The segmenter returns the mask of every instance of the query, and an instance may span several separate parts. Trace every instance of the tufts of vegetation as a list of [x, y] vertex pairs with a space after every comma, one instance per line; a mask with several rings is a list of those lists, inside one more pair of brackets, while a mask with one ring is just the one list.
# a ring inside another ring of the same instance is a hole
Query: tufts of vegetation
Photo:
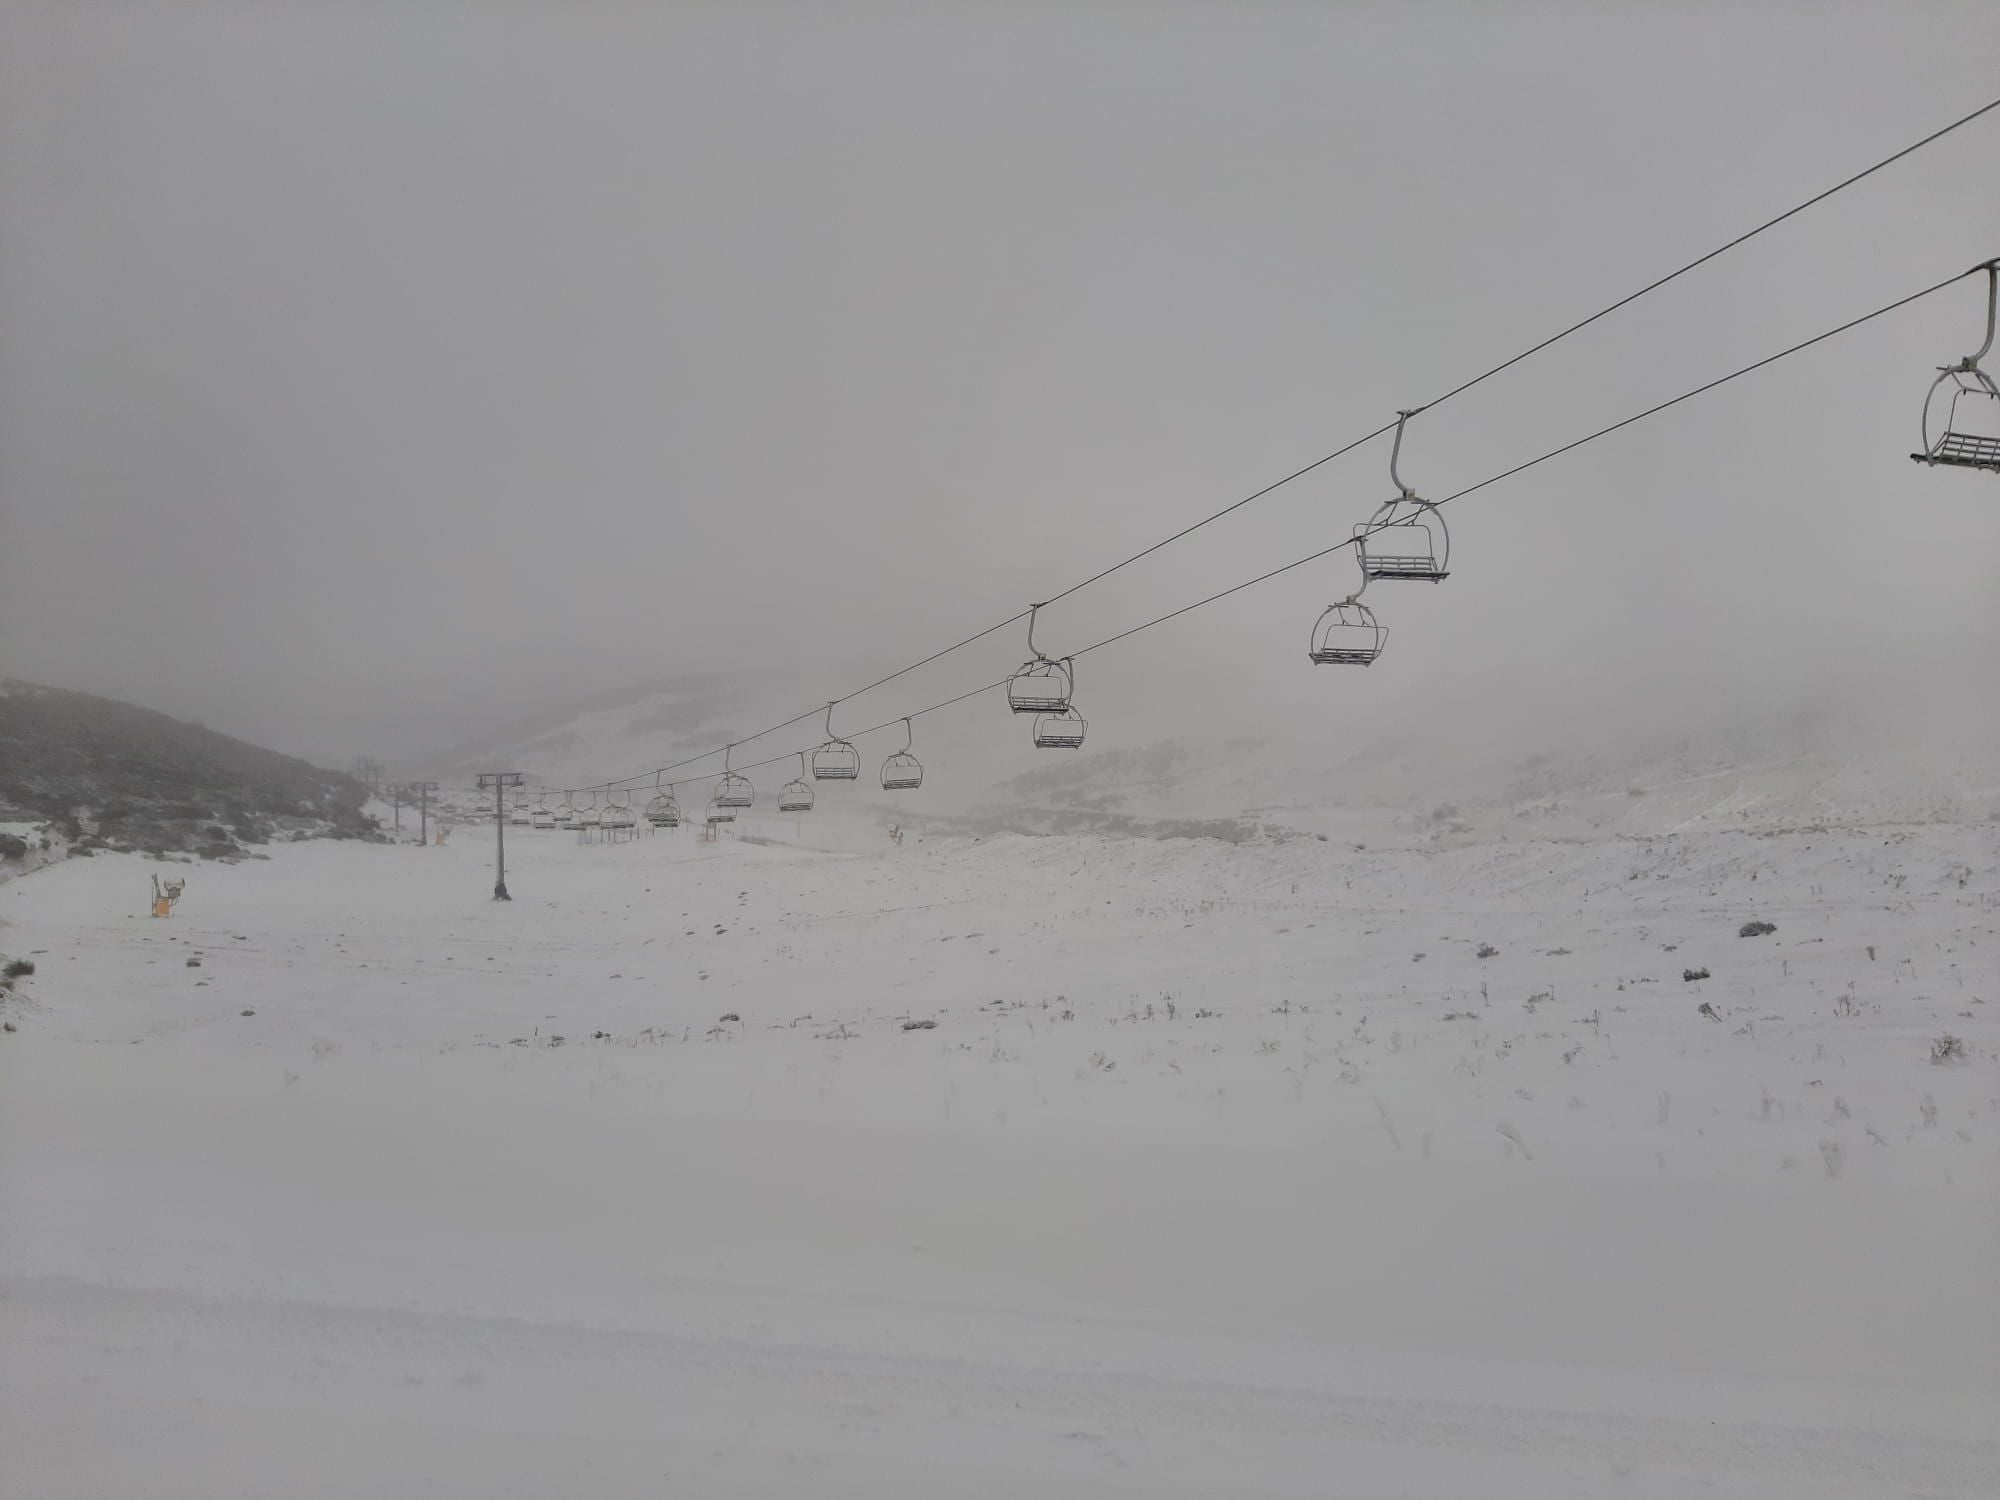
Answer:
[[1943, 1034], [1932, 1043], [1931, 1062], [1935, 1065], [1947, 1065], [1971, 1060], [1969, 1050], [1962, 1038], [1949, 1034]]
[[[43, 823], [75, 851], [193, 852], [212, 859], [242, 858], [245, 846], [297, 835], [344, 838], [374, 837], [380, 832], [362, 809], [369, 791], [359, 781], [134, 705], [13, 680], [0, 681], [0, 819]], [[23, 862], [32, 851], [10, 834], [0, 857]]]
[[1763, 936], [1773, 933], [1777, 930], [1775, 924], [1766, 921], [1752, 920], [1742, 925], [1739, 929], [1738, 937], [1745, 938]]
[[29, 959], [18, 959], [8, 962], [0, 971], [0, 975], [10, 980], [31, 976], [36, 972], [36, 965]]

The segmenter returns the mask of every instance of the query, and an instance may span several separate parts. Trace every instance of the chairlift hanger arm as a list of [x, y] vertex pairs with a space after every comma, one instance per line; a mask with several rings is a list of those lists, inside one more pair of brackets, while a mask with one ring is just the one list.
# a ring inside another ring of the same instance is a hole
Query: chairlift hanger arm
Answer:
[[[2000, 258], [1995, 258], [1971, 269], [1986, 271], [1988, 284], [1986, 320], [1984, 341], [1975, 352], [1965, 357], [1956, 369], [1968, 372], [1978, 372], [1981, 360], [1991, 351], [1995, 339], [1996, 321], [1996, 305], [2000, 303]], [[1992, 383], [1989, 378], [1985, 383], [1990, 387]]]

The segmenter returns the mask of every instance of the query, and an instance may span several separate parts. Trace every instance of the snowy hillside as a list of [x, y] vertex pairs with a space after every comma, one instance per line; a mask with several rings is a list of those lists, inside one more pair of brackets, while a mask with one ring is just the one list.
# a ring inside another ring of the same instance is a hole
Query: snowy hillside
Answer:
[[[1028, 750], [1021, 728], [986, 704], [920, 727], [930, 770], [921, 793], [885, 797], [868, 776], [837, 796], [881, 819], [918, 820], [961, 831], [1093, 832], [1243, 838], [1262, 831], [1322, 834], [1346, 842], [1660, 835], [1677, 831], [1977, 821], [2000, 817], [2000, 726], [1977, 704], [1947, 715], [1930, 706], [1899, 712], [1879, 698], [1866, 705], [1710, 709], [1638, 724], [1528, 722], [1466, 738], [1407, 715], [1381, 725], [1357, 724], [1335, 738], [1305, 739], [1274, 732], [1289, 716], [1270, 710], [1228, 734], [1132, 731], [1112, 722], [1078, 753]], [[774, 677], [689, 681], [612, 703], [532, 721], [452, 757], [433, 773], [461, 787], [479, 770], [509, 766], [542, 785], [581, 786], [695, 756], [809, 704], [809, 683]], [[815, 742], [820, 726], [811, 720], [744, 748], [738, 764]], [[900, 728], [863, 743], [865, 768], [901, 744]], [[788, 762], [752, 774], [769, 791], [796, 770]], [[714, 756], [673, 775], [717, 770]], [[868, 716], [843, 709], [843, 724]]]
[[376, 830], [363, 810], [366, 788], [345, 776], [157, 712], [114, 700], [13, 680], [0, 680], [0, 877], [79, 850], [185, 851], [220, 860], [241, 857], [246, 849], [281, 837], [367, 837]]
[[1142, 830], [1178, 819], [1235, 818], [1256, 824], [1365, 839], [1653, 836], [1697, 829], [1761, 830], [1892, 823], [1975, 822], [2000, 817], [2000, 743], [1942, 741], [1917, 746], [1856, 726], [1792, 719], [1638, 739], [1594, 747], [1441, 751], [1436, 741], [1382, 740], [1336, 759], [1265, 739], [1204, 745], [1175, 740], [1138, 752], [1111, 752], [1029, 772], [1001, 784], [979, 814], [1002, 822], [1036, 808], [1046, 830], [1095, 828]]

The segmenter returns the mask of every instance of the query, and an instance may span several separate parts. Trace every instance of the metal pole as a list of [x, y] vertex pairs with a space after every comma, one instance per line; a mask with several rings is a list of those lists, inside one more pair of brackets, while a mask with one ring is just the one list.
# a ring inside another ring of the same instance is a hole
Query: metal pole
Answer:
[[405, 790], [401, 787], [396, 787], [392, 789], [392, 806], [394, 814], [394, 831], [400, 832], [400, 819], [401, 801]]
[[420, 843], [429, 846], [428, 829], [428, 800], [431, 793], [437, 790], [437, 783], [428, 781], [422, 781], [412, 784], [410, 789], [416, 793], [419, 802], [420, 818]]
[[504, 839], [505, 820], [504, 783], [496, 783], [495, 792], [496, 846], [496, 882], [493, 899], [500, 900], [511, 900], [505, 884]]
[[524, 784], [525, 778], [522, 773], [498, 772], [479, 774], [478, 785], [481, 790], [492, 788], [495, 799], [496, 841], [496, 879], [493, 900], [511, 900], [505, 881], [504, 848], [505, 809], [505, 788]]

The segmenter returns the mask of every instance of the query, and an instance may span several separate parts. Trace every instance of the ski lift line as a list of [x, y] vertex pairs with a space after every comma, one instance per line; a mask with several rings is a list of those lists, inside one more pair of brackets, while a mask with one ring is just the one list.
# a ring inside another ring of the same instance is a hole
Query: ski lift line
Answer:
[[[1042, 607], [1062, 600], [1401, 426], [1409, 417], [1432, 409], [1770, 229], [2000, 107], [1997, 98], [1740, 235], [1426, 403], [1399, 413], [1399, 420], [1382, 426], [1042, 601]], [[831, 702], [837, 706], [1014, 624], [1032, 612], [1023, 611]], [[1961, 278], [1956, 277], [1766, 359], [1779, 359], [1921, 297]], [[1434, 503], [1441, 505], [1566, 451], [1566, 447]], [[820, 712], [814, 708], [739, 740], [743, 744], [798, 723]], [[677, 770], [718, 753], [712, 749], [659, 769]], [[606, 785], [635, 784], [654, 773], [651, 769]], [[1668, 405], [1700, 395], [1712, 385], [1683, 394]], [[1625, 425], [1665, 409], [1665, 405], [1628, 418]], [[1617, 429], [1613, 427], [1579, 440], [1580, 445]], [[1721, 378], [1725, 381], [1760, 367], [1754, 365]], [[1984, 262], [1964, 274], [1970, 275], [1985, 268]], [[1345, 545], [1362, 540], [1362, 533]]]
[[[1936, 293], [1972, 275], [1984, 273], [1988, 264], [1984, 262], [1728, 373], [1441, 498], [1429, 504], [1442, 507], [1671, 408]], [[1113, 644], [1185, 614], [1356, 545], [1384, 523], [1376, 522], [1360, 527], [1353, 536], [1073, 652], [1079, 657]]]
[[[1983, 261], [1971, 267], [1606, 426], [1429, 503], [1439, 508], [1662, 412], [1928, 297], [1970, 276], [1984, 274], [1990, 262]], [[1370, 523], [1358, 528], [1355, 535], [1070, 653], [1071, 658], [1084, 656], [1356, 545], [1382, 523]], [[1011, 675], [852, 734], [853, 740], [901, 724], [905, 718], [923, 717], [1008, 685]], [[799, 752], [791, 750], [739, 769], [750, 770], [792, 759]], [[713, 772], [681, 779], [688, 782], [712, 779], [724, 773]]]
[[[1540, 341], [1409, 411], [1426, 412], [1468, 391], [1781, 224], [2000, 108], [2000, 97], [1982, 105]], [[1165, 548], [1395, 429], [1397, 423], [1387, 423], [1044, 600], [1045, 605], [1058, 602]], [[833, 701], [840, 704], [927, 665], [1020, 621], [1019, 613]], [[812, 716], [814, 709], [745, 738], [745, 742], [766, 736]], [[664, 769], [681, 769], [717, 752], [710, 750]], [[620, 784], [638, 782], [651, 771], [623, 779]]]

